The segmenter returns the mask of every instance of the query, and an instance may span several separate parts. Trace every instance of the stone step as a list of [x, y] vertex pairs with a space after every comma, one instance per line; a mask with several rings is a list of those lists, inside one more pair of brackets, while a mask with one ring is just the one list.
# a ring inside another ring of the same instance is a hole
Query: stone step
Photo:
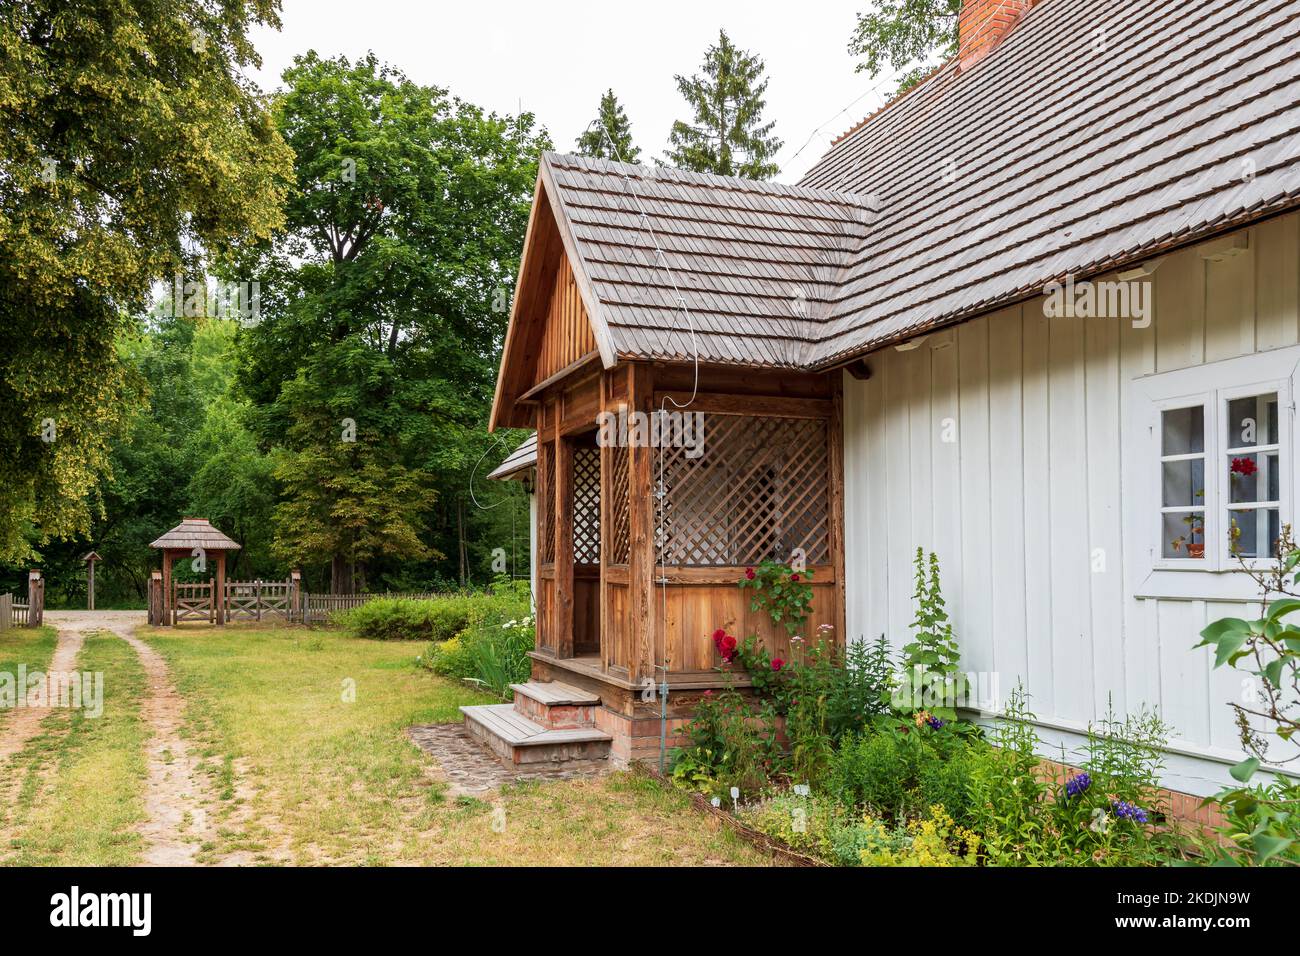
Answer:
[[557, 729], [545, 727], [519, 713], [512, 704], [461, 706], [467, 731], [508, 764], [558, 763], [603, 761], [607, 759], [612, 739], [609, 734], [591, 727]]
[[514, 708], [521, 716], [538, 724], [545, 728], [554, 730], [588, 728], [595, 727], [595, 711], [602, 705], [598, 696], [573, 686], [559, 682], [530, 681], [511, 685], [514, 695]]

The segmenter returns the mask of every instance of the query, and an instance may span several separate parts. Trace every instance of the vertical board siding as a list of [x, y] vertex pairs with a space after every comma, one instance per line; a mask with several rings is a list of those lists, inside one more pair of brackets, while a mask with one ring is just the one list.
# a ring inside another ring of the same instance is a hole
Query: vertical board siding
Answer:
[[[1246, 230], [1246, 248], [1224, 258], [1207, 246], [1165, 256], [1151, 280], [1154, 315], [1150, 328], [1135, 328], [1129, 320], [1048, 318], [1035, 300], [933, 335], [912, 351], [884, 350], [869, 357], [870, 379], [844, 378], [848, 625], [850, 640], [887, 635], [896, 648], [907, 642], [913, 615], [911, 562], [917, 546], [940, 553], [945, 596], [967, 669], [996, 672], [1001, 696], [1022, 680], [1041, 720], [1080, 725], [1097, 720], [1111, 703], [1120, 714], [1152, 705], [1174, 726], [1177, 746], [1222, 755], [1238, 747], [1229, 701], [1241, 698], [1240, 676], [1229, 670], [1214, 671], [1208, 650], [1193, 650], [1199, 630], [1217, 617], [1243, 613], [1240, 602], [1135, 598], [1127, 573], [1150, 544], [1124, 522], [1124, 462], [1143, 451], [1127, 410], [1129, 383], [1138, 377], [1300, 343], [1300, 216], [1291, 215]], [[956, 426], [956, 442], [943, 440], [946, 419]]]
[[548, 309], [534, 380], [535, 384], [545, 380], [597, 349], [594, 333], [591, 328], [572, 269], [566, 257], [561, 257]]

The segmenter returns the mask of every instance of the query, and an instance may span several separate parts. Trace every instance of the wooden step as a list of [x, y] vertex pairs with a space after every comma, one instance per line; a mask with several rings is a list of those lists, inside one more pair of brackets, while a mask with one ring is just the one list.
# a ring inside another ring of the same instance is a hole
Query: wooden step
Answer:
[[601, 703], [599, 696], [574, 686], [557, 681], [546, 682], [536, 681], [529, 681], [525, 683], [511, 684], [511, 688], [517, 695], [521, 694], [548, 706], [597, 706]]
[[602, 761], [607, 759], [612, 739], [610, 735], [593, 727], [558, 729], [544, 727], [519, 713], [512, 704], [462, 706], [466, 729], [508, 764], [557, 763]]
[[511, 685], [514, 692], [514, 708], [522, 716], [550, 730], [590, 728], [595, 726], [595, 711], [602, 705], [598, 696], [573, 686], [558, 682], [529, 682]]

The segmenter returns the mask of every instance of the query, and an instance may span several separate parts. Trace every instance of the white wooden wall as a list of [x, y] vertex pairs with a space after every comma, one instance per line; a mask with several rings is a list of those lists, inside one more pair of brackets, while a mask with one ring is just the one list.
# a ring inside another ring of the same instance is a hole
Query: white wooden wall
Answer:
[[[1008, 309], [932, 336], [911, 352], [888, 349], [867, 359], [873, 375], [865, 382], [845, 376], [847, 626], [850, 639], [872, 639], [883, 633], [901, 647], [912, 619], [912, 557], [918, 545], [938, 552], [965, 669], [998, 672], [1003, 696], [1022, 678], [1048, 739], [1070, 748], [1088, 723], [1105, 711], [1109, 694], [1118, 712], [1148, 703], [1176, 728], [1167, 783], [1189, 792], [1213, 793], [1238, 751], [1228, 700], [1240, 697], [1240, 677], [1227, 670], [1213, 671], [1207, 650], [1192, 650], [1205, 623], [1243, 608], [1226, 602], [1141, 599], [1128, 592], [1124, 565], [1135, 531], [1123, 522], [1121, 476], [1128, 383], [1139, 376], [1300, 343], [1300, 217], [1292, 215], [1249, 229], [1249, 250], [1222, 262], [1207, 261], [1193, 248], [1165, 258], [1154, 275], [1155, 320], [1144, 330], [1125, 320], [1044, 318], [1040, 300]], [[1106, 569], [1094, 572], [1090, 557], [1103, 548]], [[946, 424], [957, 440], [944, 441]]]

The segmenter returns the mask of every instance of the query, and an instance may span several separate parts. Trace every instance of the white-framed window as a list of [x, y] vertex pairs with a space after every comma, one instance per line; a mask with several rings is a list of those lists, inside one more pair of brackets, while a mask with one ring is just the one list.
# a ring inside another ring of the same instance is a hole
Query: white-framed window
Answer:
[[1294, 471], [1298, 441], [1294, 399], [1300, 348], [1292, 347], [1139, 378], [1132, 383], [1131, 395], [1137, 454], [1125, 460], [1125, 484], [1136, 492], [1126, 503], [1126, 524], [1136, 539], [1134, 553], [1145, 556], [1147, 592], [1178, 594], [1184, 596], [1224, 596], [1219, 588], [1196, 592], [1194, 579], [1174, 582], [1169, 573], [1217, 575], [1273, 561], [1282, 524], [1294, 522]]

